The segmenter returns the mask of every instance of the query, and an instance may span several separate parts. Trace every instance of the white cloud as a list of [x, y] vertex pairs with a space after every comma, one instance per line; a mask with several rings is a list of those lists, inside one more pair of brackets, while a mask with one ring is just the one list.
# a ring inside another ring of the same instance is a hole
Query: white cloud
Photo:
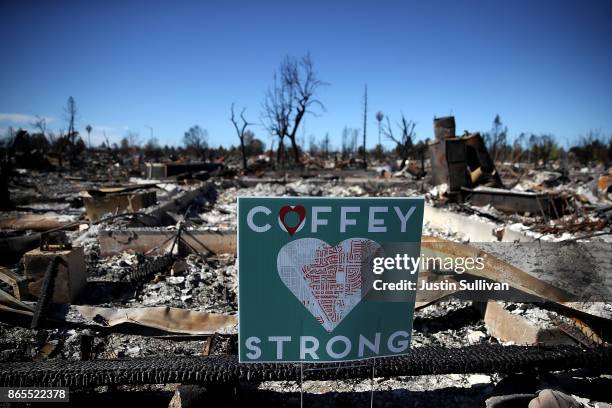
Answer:
[[[17, 113], [0, 113], [0, 122], [8, 122], [16, 124], [24, 124], [28, 125], [35, 121], [38, 118], [34, 115], [23, 114]], [[53, 122], [54, 118], [50, 117], [42, 116], [46, 121], [48, 123]]]

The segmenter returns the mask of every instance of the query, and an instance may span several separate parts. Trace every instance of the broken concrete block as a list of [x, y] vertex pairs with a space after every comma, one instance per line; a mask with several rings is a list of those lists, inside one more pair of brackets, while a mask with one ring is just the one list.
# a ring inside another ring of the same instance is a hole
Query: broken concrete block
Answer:
[[574, 399], [574, 398], [559, 391], [549, 389], [545, 389], [540, 392], [538, 396], [529, 402], [528, 408], [581, 408], [585, 406]]
[[519, 314], [515, 314], [504, 308], [503, 303], [495, 302], [487, 302], [484, 320], [489, 334], [504, 342], [512, 342], [517, 345], [526, 345], [547, 344], [551, 345], [566, 344], [575, 344], [573, 340], [569, 337], [561, 330], [553, 325], [546, 327], [531, 320], [525, 316]]
[[149, 207], [156, 204], [156, 193], [153, 191], [146, 192], [137, 192], [113, 194], [108, 194], [92, 195], [88, 192], [82, 192], [81, 195], [86, 208], [87, 217], [90, 222], [95, 222], [107, 215], [112, 214], [129, 212], [131, 213], [136, 212], [143, 208]]
[[35, 249], [26, 253], [23, 257], [25, 276], [28, 281], [28, 290], [31, 295], [38, 297], [45, 273], [46, 269], [55, 256], [59, 256], [65, 261], [58, 266], [58, 272], [55, 279], [53, 295], [51, 301], [55, 303], [73, 303], [78, 297], [83, 290], [86, 284], [86, 268], [83, 249], [82, 247], [75, 247], [71, 249], [59, 251], [42, 251], [39, 249]]
[[169, 404], [168, 408], [191, 408], [203, 406], [207, 393], [207, 389], [201, 386], [191, 385], [181, 385], [175, 392]]
[[470, 331], [467, 335], [468, 341], [472, 344], [480, 343], [482, 339], [487, 338], [486, 334], [481, 331], [475, 330], [477, 331]]

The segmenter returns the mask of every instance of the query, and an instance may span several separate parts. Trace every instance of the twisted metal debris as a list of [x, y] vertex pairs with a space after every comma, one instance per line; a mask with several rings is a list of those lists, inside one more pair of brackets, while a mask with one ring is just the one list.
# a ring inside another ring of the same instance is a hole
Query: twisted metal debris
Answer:
[[[300, 364], [261, 363], [239, 364], [236, 356], [223, 355], [204, 357], [166, 357], [162, 356], [130, 359], [79, 361], [51, 360], [36, 362], [15, 362], [0, 364], [0, 386], [96, 386], [107, 385], [181, 383], [231, 383], [239, 381], [271, 381], [298, 380], [300, 376]], [[585, 349], [575, 346], [507, 346], [483, 344], [461, 348], [421, 347], [411, 350], [408, 355], [376, 359], [375, 376], [382, 377], [460, 373], [510, 373], [541, 370], [553, 371], [587, 367], [604, 372], [612, 368], [612, 348], [605, 347], [592, 349]], [[354, 378], [368, 378], [373, 375], [371, 361], [352, 362], [319, 364], [309, 364], [304, 372], [304, 380], [330, 380]]]
[[37, 301], [31, 324], [31, 329], [37, 329], [44, 320], [47, 313], [47, 310], [52, 297], [55, 284], [55, 279], [57, 275], [59, 264], [63, 262], [61, 256], [55, 256], [48, 265], [43, 278], [38, 301]]
[[175, 256], [170, 253], [164, 255], [153, 258], [148, 258], [132, 272], [129, 274], [128, 279], [132, 282], [137, 282], [144, 281], [148, 277], [157, 273], [163, 272], [171, 267], [175, 260]]

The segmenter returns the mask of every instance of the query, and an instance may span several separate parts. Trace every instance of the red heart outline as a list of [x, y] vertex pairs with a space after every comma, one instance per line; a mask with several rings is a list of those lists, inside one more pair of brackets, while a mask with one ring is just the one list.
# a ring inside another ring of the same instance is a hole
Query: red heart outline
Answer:
[[[291, 237], [293, 236], [299, 227], [304, 223], [306, 211], [304, 207], [300, 205], [292, 206], [286, 205], [280, 209], [279, 214], [279, 219]], [[299, 221], [295, 227], [290, 227], [286, 224], [285, 219], [286, 215], [291, 212], [295, 212], [299, 217]]]

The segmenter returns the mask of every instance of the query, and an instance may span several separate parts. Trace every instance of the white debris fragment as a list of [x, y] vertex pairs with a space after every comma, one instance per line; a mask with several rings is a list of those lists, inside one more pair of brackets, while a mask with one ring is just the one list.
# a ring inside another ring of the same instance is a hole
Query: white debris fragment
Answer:
[[166, 278], [166, 281], [171, 284], [181, 284], [185, 281], [185, 277], [183, 276], [170, 276]]
[[470, 385], [483, 384], [487, 384], [491, 383], [491, 378], [489, 375], [481, 374], [472, 374], [467, 377], [467, 381]]
[[448, 191], [448, 184], [444, 183], [437, 185], [430, 189], [428, 194], [435, 198], [439, 198], [445, 195]]
[[486, 334], [481, 331], [472, 331], [468, 333], [467, 337], [469, 342], [472, 344], [478, 343], [483, 339], [487, 337]]
[[599, 199], [598, 199], [590, 188], [586, 186], [582, 185], [577, 187], [575, 191], [578, 195], [583, 197], [591, 204], [595, 204], [599, 203]]

